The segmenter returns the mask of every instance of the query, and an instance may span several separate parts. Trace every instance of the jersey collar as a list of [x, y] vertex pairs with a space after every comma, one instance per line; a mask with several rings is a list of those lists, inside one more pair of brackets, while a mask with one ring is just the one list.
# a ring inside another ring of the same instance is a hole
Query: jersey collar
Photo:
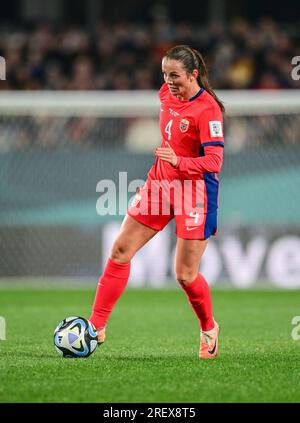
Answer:
[[189, 99], [189, 101], [193, 101], [194, 100], [200, 96], [204, 90], [203, 86], [198, 92], [198, 93], [194, 95], [194, 96]]

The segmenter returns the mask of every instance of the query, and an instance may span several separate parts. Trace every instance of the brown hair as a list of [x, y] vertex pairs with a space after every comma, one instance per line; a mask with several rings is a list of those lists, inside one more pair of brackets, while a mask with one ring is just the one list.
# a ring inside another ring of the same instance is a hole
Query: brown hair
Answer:
[[211, 86], [209, 80], [208, 76], [208, 72], [203, 58], [200, 52], [192, 48], [187, 45], [179, 45], [169, 49], [163, 58], [177, 60], [182, 62], [185, 69], [188, 73], [192, 73], [194, 69], [198, 69], [198, 75], [197, 79], [199, 86], [204, 88], [215, 100], [218, 104], [222, 112], [224, 112], [225, 108], [221, 100], [217, 96]]

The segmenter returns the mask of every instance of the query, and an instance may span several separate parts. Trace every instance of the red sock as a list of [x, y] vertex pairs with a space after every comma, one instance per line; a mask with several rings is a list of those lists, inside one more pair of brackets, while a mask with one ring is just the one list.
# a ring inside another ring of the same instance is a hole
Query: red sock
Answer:
[[195, 280], [186, 286], [182, 285], [182, 287], [184, 290], [192, 307], [200, 322], [200, 326], [203, 331], [207, 331], [214, 328], [214, 323], [212, 311], [212, 304], [211, 300], [210, 291], [208, 284], [204, 277], [200, 274], [198, 274]]
[[92, 314], [89, 319], [97, 329], [105, 327], [106, 324], [115, 304], [121, 295], [126, 286], [130, 272], [130, 262], [126, 263], [117, 263], [109, 258], [103, 273], [99, 281], [94, 301]]

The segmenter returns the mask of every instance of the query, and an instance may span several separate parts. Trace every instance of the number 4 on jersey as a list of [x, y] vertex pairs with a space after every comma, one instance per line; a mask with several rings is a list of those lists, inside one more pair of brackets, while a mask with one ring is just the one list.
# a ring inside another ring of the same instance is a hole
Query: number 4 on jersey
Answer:
[[171, 128], [173, 123], [173, 119], [171, 119], [167, 124], [165, 128], [165, 132], [168, 134], [168, 140], [171, 140]]

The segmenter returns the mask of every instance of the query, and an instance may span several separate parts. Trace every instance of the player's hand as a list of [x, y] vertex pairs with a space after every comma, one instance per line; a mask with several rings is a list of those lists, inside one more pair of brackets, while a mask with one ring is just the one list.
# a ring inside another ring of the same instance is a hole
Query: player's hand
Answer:
[[166, 147], [160, 147], [156, 148], [155, 153], [156, 157], [158, 157], [164, 161], [168, 162], [169, 163], [173, 166], [176, 167], [178, 159], [174, 151], [171, 147], [168, 142], [166, 142], [164, 143], [168, 146]]

